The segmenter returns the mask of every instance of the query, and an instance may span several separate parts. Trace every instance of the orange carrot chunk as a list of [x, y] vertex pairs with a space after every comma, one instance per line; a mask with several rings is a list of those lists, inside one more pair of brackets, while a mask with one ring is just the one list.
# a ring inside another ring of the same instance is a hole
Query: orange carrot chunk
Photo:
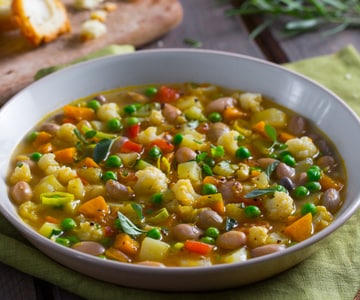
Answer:
[[116, 237], [112, 247], [121, 251], [130, 256], [131, 256], [135, 255], [138, 251], [140, 246], [139, 242], [130, 237], [128, 234], [124, 233], [118, 233]]
[[307, 213], [307, 214], [303, 216], [297, 220], [293, 223], [289, 225], [284, 229], [284, 233], [288, 236], [293, 240], [297, 242], [303, 241], [304, 240], [310, 237], [313, 232], [312, 215], [311, 213]]
[[212, 251], [213, 247], [213, 246], [199, 241], [193, 240], [186, 240], [184, 244], [184, 249], [185, 249], [191, 252], [203, 255], [207, 255], [208, 254]]
[[63, 164], [69, 164], [74, 162], [76, 155], [77, 151], [75, 147], [70, 147], [68, 148], [67, 148], [55, 151], [54, 153], [56, 161]]
[[98, 196], [82, 204], [79, 208], [79, 212], [83, 214], [86, 217], [96, 219], [101, 219], [104, 215], [108, 213], [108, 206], [105, 200], [102, 196]]
[[77, 121], [86, 120], [92, 121], [95, 117], [95, 112], [93, 109], [86, 107], [79, 107], [71, 105], [67, 105], [63, 107], [64, 112], [64, 116], [67, 118], [73, 119]]

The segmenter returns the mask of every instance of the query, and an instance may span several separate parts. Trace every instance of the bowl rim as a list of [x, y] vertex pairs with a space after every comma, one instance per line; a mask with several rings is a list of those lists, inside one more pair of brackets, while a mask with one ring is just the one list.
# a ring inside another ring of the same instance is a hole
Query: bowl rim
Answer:
[[[0, 201], [0, 211], [4, 216], [15, 228], [28, 237], [33, 238], [43, 245], [72, 256], [76, 255], [81, 259], [92, 262], [99, 263], [126, 270], [138, 269], [151, 274], [168, 273], [185, 274], [189, 272], [194, 273], [201, 273], [210, 269], [214, 271], [221, 269], [241, 268], [245, 266], [250, 266], [285, 255], [289, 255], [316, 243], [322, 240], [333, 232], [337, 230], [352, 217], [360, 206], [360, 201], [354, 201], [354, 203], [341, 213], [341, 218], [335, 217], [332, 223], [321, 231], [307, 239], [282, 251], [264, 256], [253, 258], [246, 261], [228, 264], [223, 264], [208, 266], [198, 266], [193, 268], [185, 267], [170, 267], [162, 268], [123, 263], [109, 260], [100, 260], [96, 257], [83, 253], [79, 254], [73, 250], [54, 243], [48, 239], [42, 236], [21, 220], [19, 216], [14, 215], [4, 206], [3, 201]], [[30, 84], [10, 98], [0, 109], [0, 116], [22, 99], [22, 95], [28, 90], [40, 85], [44, 84], [48, 81], [56, 81], [58, 77], [64, 76], [79, 68], [86, 68], [86, 66], [94, 66], [103, 62], [115, 60], [119, 59], [124, 60], [138, 56], [157, 55], [167, 54], [176, 55], [186, 54], [197, 55], [226, 56], [244, 60], [254, 63], [264, 65], [282, 72], [292, 74], [293, 77], [300, 79], [323, 90], [336, 101], [340, 103], [356, 121], [360, 125], [360, 119], [357, 115], [346, 102], [328, 88], [323, 85], [304, 75], [296, 72], [285, 67], [263, 59], [241, 54], [218, 50], [202, 49], [172, 48], [163, 48], [161, 49], [154, 49], [140, 50], [133, 53], [114, 55], [106, 57], [96, 58], [89, 61], [81, 62], [58, 71]], [[8, 196], [6, 201], [10, 201]]]

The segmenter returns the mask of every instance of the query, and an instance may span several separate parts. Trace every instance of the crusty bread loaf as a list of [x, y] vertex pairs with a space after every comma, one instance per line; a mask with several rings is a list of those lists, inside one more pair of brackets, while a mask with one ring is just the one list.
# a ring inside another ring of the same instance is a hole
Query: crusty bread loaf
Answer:
[[38, 45], [49, 42], [56, 39], [60, 35], [71, 31], [71, 25], [65, 8], [63, 4], [60, 0], [13, 0], [12, 9], [13, 16], [19, 28], [24, 36], [34, 45]]

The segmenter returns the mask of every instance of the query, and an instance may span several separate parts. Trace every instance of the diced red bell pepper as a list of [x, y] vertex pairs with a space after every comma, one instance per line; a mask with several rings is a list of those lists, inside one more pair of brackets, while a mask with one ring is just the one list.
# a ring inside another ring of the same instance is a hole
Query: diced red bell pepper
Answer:
[[179, 100], [180, 94], [175, 89], [165, 86], [161, 86], [157, 92], [154, 96], [154, 101], [156, 101], [162, 103], [170, 103], [175, 102], [178, 98]]
[[150, 148], [154, 146], [156, 146], [161, 150], [163, 154], [172, 152], [174, 149], [174, 145], [170, 143], [170, 142], [163, 139], [156, 139], [150, 143]]
[[140, 124], [133, 124], [135, 125], [131, 125], [127, 130], [127, 133], [128, 137], [134, 139], [132, 138], [136, 138], [140, 132]]
[[127, 153], [133, 152], [137, 152], [139, 153], [141, 152], [143, 147], [141, 145], [129, 140], [126, 140], [122, 145], [120, 149], [120, 152]]

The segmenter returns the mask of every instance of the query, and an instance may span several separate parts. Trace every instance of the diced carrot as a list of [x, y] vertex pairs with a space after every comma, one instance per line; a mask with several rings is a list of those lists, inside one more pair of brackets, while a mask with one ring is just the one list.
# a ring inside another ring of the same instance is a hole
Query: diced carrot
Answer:
[[222, 195], [221, 193], [215, 193], [217, 194], [203, 195], [196, 199], [196, 201], [194, 204], [194, 208], [199, 208], [208, 207], [220, 214], [224, 214], [225, 210], [225, 207]]
[[216, 186], [219, 186], [220, 182], [218, 179], [212, 176], [207, 176], [204, 178], [202, 183], [204, 184], [208, 183], [212, 184]]
[[226, 122], [229, 122], [240, 118], [244, 118], [246, 115], [246, 113], [242, 111], [237, 108], [233, 107], [226, 107], [224, 111], [223, 112], [223, 117]]
[[120, 149], [120, 152], [125, 153], [138, 152], [138, 153], [142, 151], [142, 145], [136, 143], [129, 140], [126, 140], [122, 145]]
[[45, 219], [45, 221], [51, 223], [56, 224], [60, 224], [60, 220], [54, 217], [50, 216], [46, 216]]
[[184, 249], [185, 249], [191, 252], [203, 255], [207, 255], [208, 254], [212, 251], [213, 247], [212, 245], [198, 241], [194, 240], [186, 240], [184, 244]]
[[52, 144], [49, 142], [38, 146], [37, 149], [37, 151], [43, 154], [49, 153], [53, 152], [54, 148]]
[[160, 147], [159, 148], [164, 154], [166, 153], [169, 153], [173, 151], [175, 146], [168, 141], [161, 139], [156, 139], [150, 143], [150, 148], [154, 146]]
[[311, 236], [313, 232], [312, 215], [311, 213], [307, 213], [307, 214], [303, 216], [291, 224], [286, 227], [283, 231], [283, 232], [293, 240], [299, 242], [304, 240]]
[[93, 109], [86, 107], [80, 107], [71, 105], [67, 105], [63, 107], [65, 117], [73, 119], [77, 121], [86, 120], [92, 121], [95, 117], [95, 112]]
[[125, 253], [126, 255], [133, 256], [138, 252], [140, 246], [139, 242], [135, 240], [127, 234], [125, 233], [118, 233], [112, 246], [112, 247], [117, 249]]
[[333, 189], [340, 190], [343, 186], [343, 184], [339, 182], [336, 181], [329, 176], [323, 173], [320, 178], [319, 181], [320, 184], [322, 188], [322, 190], [326, 190], [330, 188], [335, 188]]
[[288, 140], [295, 138], [295, 136], [289, 133], [283, 131], [279, 133], [278, 138], [280, 142], [286, 142]]
[[264, 121], [260, 121], [256, 123], [252, 126], [252, 130], [253, 130], [258, 133], [259, 133], [264, 136], [267, 136], [265, 132], [265, 123]]
[[96, 219], [100, 219], [109, 212], [108, 206], [105, 200], [102, 196], [98, 196], [80, 205], [79, 210], [79, 212], [83, 214], [87, 217]]
[[80, 161], [78, 165], [79, 167], [94, 168], [98, 168], [99, 166], [93, 159], [89, 157], [85, 157], [84, 159]]
[[77, 151], [75, 147], [68, 147], [70, 148], [61, 149], [54, 152], [55, 158], [57, 162], [64, 164], [68, 164], [73, 163], [76, 157], [76, 155]]
[[49, 133], [44, 131], [40, 131], [36, 136], [36, 137], [33, 143], [33, 146], [37, 148], [38, 147], [41, 145], [48, 143], [52, 139], [52, 135]]

